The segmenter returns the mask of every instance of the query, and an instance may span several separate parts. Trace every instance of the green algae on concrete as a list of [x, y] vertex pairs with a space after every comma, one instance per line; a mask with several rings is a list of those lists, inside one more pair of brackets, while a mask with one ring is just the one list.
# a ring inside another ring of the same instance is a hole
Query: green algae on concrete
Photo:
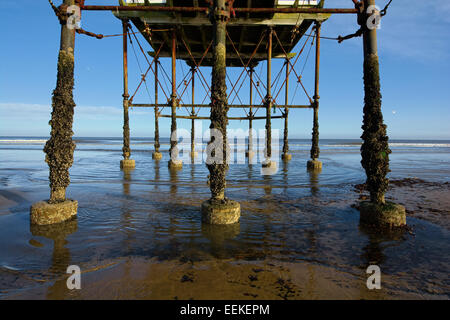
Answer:
[[55, 203], [49, 203], [48, 201], [44, 201], [38, 202], [32, 205], [30, 218], [31, 224], [42, 225], [47, 225], [59, 223], [63, 222], [72, 218], [76, 216], [78, 205], [78, 201], [68, 199], [63, 202]]
[[322, 162], [317, 160], [309, 160], [307, 163], [307, 168], [313, 170], [322, 170], [322, 166], [323, 166]]
[[131, 169], [135, 168], [135, 160], [131, 159], [125, 159], [120, 161], [120, 165], [121, 169]]
[[238, 222], [240, 217], [240, 204], [237, 202], [232, 200], [226, 199], [220, 200], [207, 200], [202, 203], [202, 221], [205, 223], [217, 225], [222, 225], [233, 224]]
[[387, 202], [384, 204], [377, 204], [372, 202], [364, 201], [366, 202], [361, 202], [359, 207], [360, 213], [360, 223], [367, 225], [373, 225], [383, 227], [400, 227], [406, 225], [406, 212], [405, 207], [391, 202]]

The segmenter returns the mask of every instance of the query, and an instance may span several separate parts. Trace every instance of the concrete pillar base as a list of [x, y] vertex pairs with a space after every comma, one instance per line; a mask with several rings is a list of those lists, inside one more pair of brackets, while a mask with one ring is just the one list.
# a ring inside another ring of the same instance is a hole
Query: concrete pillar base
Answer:
[[286, 161], [290, 161], [292, 158], [292, 154], [282, 154], [282, 160], [288, 162]]
[[278, 171], [277, 166], [277, 162], [269, 160], [265, 160], [262, 164], [261, 173], [263, 175], [274, 175]]
[[195, 152], [190, 152], [190, 157], [193, 158], [197, 158], [198, 156], [198, 152], [197, 152], [193, 151]]
[[135, 168], [135, 160], [129, 159], [125, 159], [120, 161], [120, 168], [123, 169], [131, 169]]
[[182, 160], [169, 160], [168, 165], [169, 169], [178, 170], [182, 169], [183, 164]]
[[42, 225], [47, 225], [59, 223], [68, 220], [77, 215], [78, 203], [77, 201], [69, 199], [65, 201], [60, 203], [51, 204], [46, 201], [37, 202], [31, 206], [30, 212], [30, 216], [31, 224]]
[[153, 152], [152, 155], [152, 159], [157, 160], [161, 160], [163, 158], [162, 153], [158, 152]]
[[216, 201], [212, 199], [202, 202], [202, 209], [201, 207], [202, 215], [202, 222], [209, 224], [218, 225], [224, 225], [233, 224], [238, 222], [240, 217], [240, 204], [237, 202], [232, 200]]
[[246, 151], [245, 156], [250, 159], [251, 159], [255, 156], [255, 152], [250, 150], [251, 151]]
[[383, 205], [376, 204], [371, 202], [366, 201], [360, 203], [359, 209], [360, 213], [360, 223], [367, 225], [373, 225], [381, 227], [400, 227], [406, 225], [406, 212], [405, 207], [391, 202], [387, 202]]
[[317, 170], [322, 170], [322, 162], [317, 160], [309, 160], [307, 163], [307, 167], [308, 169]]

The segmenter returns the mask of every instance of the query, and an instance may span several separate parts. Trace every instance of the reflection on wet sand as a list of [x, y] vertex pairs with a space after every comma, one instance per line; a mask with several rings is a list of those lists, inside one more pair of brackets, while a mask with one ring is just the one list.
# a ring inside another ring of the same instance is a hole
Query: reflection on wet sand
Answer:
[[309, 177], [311, 188], [311, 192], [312, 196], [316, 197], [318, 196], [319, 188], [319, 176], [322, 171], [322, 169], [314, 169], [316, 170], [307, 169], [307, 170]]
[[285, 192], [288, 191], [288, 170], [289, 162], [287, 161], [282, 161], [282, 179], [284, 187], [284, 190]]
[[174, 169], [169, 169], [170, 181], [170, 194], [174, 196], [176, 196], [178, 189], [178, 174], [179, 174], [178, 170]]
[[210, 253], [215, 257], [219, 259], [229, 257], [229, 253], [226, 247], [226, 241], [235, 239], [240, 233], [240, 223], [237, 223], [229, 225], [213, 225], [202, 223], [201, 228], [201, 232], [204, 237], [210, 240], [211, 248]]
[[195, 182], [194, 183], [195, 179], [195, 158], [193, 158], [190, 171], [191, 180], [192, 190], [193, 194], [196, 191]]
[[396, 247], [400, 246], [405, 239], [404, 237], [407, 232], [407, 228], [398, 228], [390, 230], [385, 229], [383, 232], [372, 227], [368, 227], [363, 225], [359, 225], [359, 229], [361, 233], [365, 234], [368, 238], [369, 243], [363, 248], [363, 253], [361, 259], [364, 268], [366, 268], [370, 265], [377, 265], [382, 267], [386, 260], [385, 250], [391, 247]]
[[251, 194], [251, 189], [252, 191], [251, 185], [252, 187], [253, 171], [253, 166], [250, 161], [248, 164], [247, 177], [247, 188], [248, 194]]
[[155, 179], [154, 177], [156, 183], [155, 184], [155, 191], [156, 191], [160, 188], [158, 187], [160, 180], [160, 160], [154, 160], [154, 164], [153, 167], [155, 175]]
[[132, 179], [132, 171], [133, 173], [134, 169], [129, 169], [125, 168], [122, 170], [123, 174], [123, 184], [122, 182], [123, 188], [123, 193], [128, 196], [129, 194], [130, 196], [130, 183]]
[[44, 237], [53, 241], [53, 249], [51, 266], [49, 272], [58, 278], [53, 285], [48, 288], [46, 296], [47, 299], [61, 299], [70, 293], [66, 283], [68, 275], [66, 273], [68, 267], [72, 264], [70, 252], [66, 245], [68, 244], [66, 238], [77, 231], [78, 227], [78, 222], [76, 218], [75, 219], [57, 224], [40, 226], [31, 224], [30, 229], [31, 234], [36, 237]]

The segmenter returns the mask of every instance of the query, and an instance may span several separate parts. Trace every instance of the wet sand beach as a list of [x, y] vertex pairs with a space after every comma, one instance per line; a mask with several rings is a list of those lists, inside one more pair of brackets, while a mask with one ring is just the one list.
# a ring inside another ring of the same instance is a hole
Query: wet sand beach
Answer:
[[[305, 141], [292, 142], [293, 160], [286, 164], [280, 163], [278, 174], [271, 176], [260, 176], [260, 164], [231, 164], [228, 176], [228, 196], [241, 203], [242, 213], [240, 224], [227, 227], [215, 227], [201, 224], [200, 203], [210, 196], [206, 182], [207, 170], [203, 163], [185, 163], [181, 171], [174, 173], [167, 169], [167, 151], [163, 152], [165, 159], [157, 163], [151, 159], [152, 144], [146, 141], [134, 141], [133, 156], [137, 164], [134, 171], [119, 170], [120, 140], [92, 141], [78, 141], [68, 196], [79, 201], [78, 219], [50, 227], [29, 226], [29, 207], [33, 202], [48, 198], [48, 171], [40, 144], [18, 144], [0, 145], [0, 229], [0, 299], [326, 299], [449, 299], [450, 233], [449, 227], [450, 155], [448, 147], [424, 148], [394, 147], [391, 159], [391, 185], [388, 198], [406, 206], [408, 228], [385, 234], [359, 226], [359, 212], [353, 207], [367, 195], [362, 185], [365, 178], [360, 165], [358, 145], [346, 147], [322, 141], [323, 170], [319, 173], [307, 172], [308, 148]], [[67, 265], [79, 265], [82, 271], [82, 290], [69, 291], [66, 286]], [[366, 268], [372, 264], [380, 265], [382, 273], [382, 290], [368, 290]]]

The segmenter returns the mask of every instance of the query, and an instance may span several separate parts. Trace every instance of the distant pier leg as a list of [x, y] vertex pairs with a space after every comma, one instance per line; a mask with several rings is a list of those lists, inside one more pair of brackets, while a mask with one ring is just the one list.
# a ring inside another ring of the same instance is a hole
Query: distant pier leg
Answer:
[[[209, 182], [211, 193], [211, 198], [202, 204], [202, 222], [210, 224], [232, 224], [239, 222], [240, 212], [240, 203], [225, 198], [226, 178], [226, 173], [228, 169], [227, 156], [228, 151], [227, 144], [227, 113], [228, 109], [227, 102], [226, 73], [226, 22], [228, 18], [225, 13], [230, 13], [229, 7], [225, 5], [225, 0], [215, 0], [211, 12], [214, 13], [211, 17], [213, 25], [213, 68], [212, 72], [211, 109], [211, 139], [208, 145], [207, 154], [207, 167], [210, 173]], [[209, 148], [213, 149], [212, 153]]]
[[273, 29], [270, 27], [268, 31], [268, 38], [267, 61], [267, 91], [265, 99], [266, 118], [265, 133], [266, 133], [265, 158], [262, 163], [263, 173], [271, 174], [273, 170], [276, 170], [276, 162], [271, 160], [272, 154], [272, 140], [271, 119], [271, 115], [273, 103], [271, 93], [271, 89], [272, 83], [271, 79], [272, 65], [272, 47], [273, 33]]
[[162, 159], [162, 155], [160, 151], [159, 130], [159, 118], [158, 97], [158, 78], [159, 60], [156, 56], [155, 59], [155, 107], [154, 111], [155, 117], [155, 125], [154, 142], [154, 146], [155, 150], [152, 155], [152, 158], [156, 160], [160, 160]]
[[123, 99], [123, 111], [124, 115], [123, 134], [123, 159], [120, 163], [120, 167], [123, 169], [131, 169], [135, 168], [135, 161], [130, 158], [131, 154], [130, 143], [130, 138], [129, 115], [129, 104], [128, 81], [128, 64], [127, 47], [128, 23], [127, 19], [122, 20], [123, 30], [123, 84], [124, 88]]
[[[76, 216], [78, 205], [77, 201], [66, 199], [66, 189], [70, 183], [69, 169], [73, 163], [73, 157], [75, 144], [72, 140], [73, 133], [72, 128], [75, 104], [73, 98], [74, 76], [74, 61], [75, 29], [68, 26], [66, 21], [61, 20], [61, 39], [58, 63], [57, 83], [54, 91], [52, 100], [51, 131], [50, 139], [46, 143], [44, 150], [46, 154], [46, 161], [49, 166], [50, 199], [33, 204], [30, 210], [30, 218], [31, 224], [38, 225], [46, 225], [58, 223], [68, 220]], [[64, 5], [69, 6], [74, 5], [74, 0], [64, 0]]]
[[169, 169], [173, 170], [177, 170], [181, 169], [183, 164], [181, 160], [178, 159], [177, 133], [177, 128], [176, 111], [177, 105], [176, 80], [176, 31], [174, 28], [172, 31], [172, 91], [170, 105], [171, 103], [171, 130], [170, 153], [170, 159], [168, 163]]
[[307, 162], [308, 169], [315, 170], [322, 170], [322, 162], [318, 160], [320, 152], [319, 145], [319, 122], [318, 118], [319, 104], [320, 95], [319, 97], [319, 83], [320, 61], [320, 46], [321, 22], [316, 21], [315, 30], [316, 28], [316, 51], [315, 74], [315, 91], [313, 105], [313, 121], [312, 142], [311, 153], [310, 151], [311, 160]]
[[[195, 150], [195, 119], [191, 119], [191, 151], [190, 155], [192, 160], [194, 160], [198, 155], [198, 154]], [[195, 102], [195, 74], [196, 70], [195, 67], [192, 67], [191, 70], [192, 82], [191, 86], [192, 92], [191, 91], [192, 101], [192, 106], [191, 113], [192, 117], [195, 117], [195, 106], [194, 108]]]
[[285, 96], [285, 115], [284, 128], [283, 147], [282, 160], [287, 162], [291, 160], [293, 156], [289, 153], [288, 136], [288, 121], [289, 109], [288, 105], [289, 99], [288, 94], [289, 96], [289, 61], [290, 60], [286, 59], [286, 65]]
[[253, 114], [253, 110], [252, 106], [253, 102], [253, 79], [254, 67], [250, 65], [249, 72], [250, 81], [249, 96], [249, 106], [250, 104], [249, 113], [249, 128], [248, 145], [248, 149], [245, 156], [249, 158], [249, 162], [250, 164], [253, 157], [254, 157], [253, 144], [253, 119], [252, 121]]
[[[391, 151], [388, 144], [388, 139], [381, 109], [381, 96], [378, 53], [377, 52], [377, 35], [376, 28], [370, 29], [364, 23], [363, 27], [364, 61], [364, 84], [365, 96], [364, 103], [363, 134], [361, 138], [363, 139], [363, 144], [361, 148], [362, 159], [361, 163], [366, 172], [367, 178], [366, 183], [370, 196], [370, 201], [360, 203], [360, 220], [362, 224], [381, 226], [394, 227], [402, 226], [406, 225], [406, 214], [403, 206], [390, 202], [385, 202], [385, 194], [388, 188], [389, 181], [386, 177], [389, 171], [389, 155]], [[365, 10], [375, 5], [375, 0], [364, 0]], [[372, 13], [365, 13], [365, 22]]]

